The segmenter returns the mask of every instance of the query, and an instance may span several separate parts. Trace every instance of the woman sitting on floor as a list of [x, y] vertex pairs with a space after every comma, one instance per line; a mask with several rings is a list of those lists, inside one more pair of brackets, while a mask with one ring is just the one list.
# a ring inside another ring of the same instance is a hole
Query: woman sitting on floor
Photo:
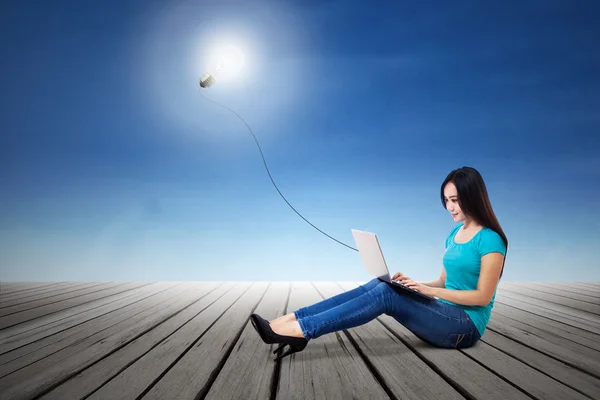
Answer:
[[288, 344], [290, 349], [275, 359], [303, 350], [309, 341], [326, 334], [366, 324], [382, 314], [390, 315], [421, 339], [437, 347], [450, 348], [463, 348], [473, 346], [482, 336], [488, 323], [495, 298], [497, 285], [502, 275], [508, 242], [491, 206], [485, 184], [479, 172], [467, 166], [450, 172], [441, 185], [441, 202], [457, 224], [447, 236], [442, 270], [439, 278], [431, 282], [419, 283], [398, 272], [391, 278], [417, 291], [438, 298], [431, 301], [401, 290], [395, 291], [391, 285], [376, 278], [363, 285], [275, 319], [269, 322], [256, 314], [251, 315], [252, 325], [266, 344], [281, 343], [276, 351]]

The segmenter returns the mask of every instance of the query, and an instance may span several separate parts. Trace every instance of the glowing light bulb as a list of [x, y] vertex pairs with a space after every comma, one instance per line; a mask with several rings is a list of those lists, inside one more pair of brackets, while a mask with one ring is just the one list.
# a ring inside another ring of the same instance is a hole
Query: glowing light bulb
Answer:
[[204, 88], [212, 86], [217, 81], [228, 81], [238, 76], [244, 67], [245, 61], [244, 55], [238, 47], [231, 45], [223, 47], [214, 55], [211, 63], [209, 64], [213, 66], [209, 71], [203, 74], [199, 81], [200, 87]]

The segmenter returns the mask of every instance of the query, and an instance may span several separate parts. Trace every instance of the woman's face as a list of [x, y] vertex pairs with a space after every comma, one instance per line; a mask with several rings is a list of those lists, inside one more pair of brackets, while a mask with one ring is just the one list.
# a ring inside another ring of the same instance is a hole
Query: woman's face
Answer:
[[452, 217], [455, 222], [461, 222], [465, 220], [465, 216], [461, 209], [458, 201], [458, 197], [457, 190], [455, 186], [452, 182], [449, 182], [444, 189], [444, 198], [445, 196], [446, 209], [450, 212]]

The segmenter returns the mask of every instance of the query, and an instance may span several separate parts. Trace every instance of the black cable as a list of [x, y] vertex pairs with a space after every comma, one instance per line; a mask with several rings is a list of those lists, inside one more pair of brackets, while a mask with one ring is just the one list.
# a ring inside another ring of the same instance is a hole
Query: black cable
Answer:
[[242, 117], [234, 111], [228, 107], [217, 102], [209, 99], [202, 94], [202, 89], [199, 90], [201, 96], [208, 101], [211, 102], [228, 110], [238, 117], [246, 126], [252, 135], [258, 147], [260, 152], [266, 169], [270, 179], [276, 189], [287, 204], [303, 219], [309, 224], [319, 231], [333, 240], [353, 250], [358, 251], [357, 249], [347, 245], [334, 238], [322, 231], [303, 217], [287, 200], [280, 191], [272, 178], [266, 163], [266, 161], [261, 148], [255, 135], [250, 127]]

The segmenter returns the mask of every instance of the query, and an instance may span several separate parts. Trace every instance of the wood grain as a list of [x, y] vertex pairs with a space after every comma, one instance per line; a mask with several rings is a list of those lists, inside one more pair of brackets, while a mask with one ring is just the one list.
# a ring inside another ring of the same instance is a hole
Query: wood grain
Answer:
[[389, 315], [382, 315], [366, 324], [312, 339], [304, 351], [275, 362], [274, 345], [264, 344], [248, 320], [252, 311], [271, 319], [355, 288], [357, 283], [348, 282], [0, 282], [0, 346], [0, 398], [10, 400], [119, 399], [351, 399], [355, 398], [428, 399], [600, 399], [600, 314], [596, 313], [600, 296], [600, 282], [530, 282], [502, 283], [498, 290], [490, 322], [484, 335], [474, 347], [456, 350], [436, 348], [422, 341]]
[[[389, 389], [397, 398], [410, 399], [435, 398], [454, 399], [464, 399], [462, 395], [433, 369], [423, 361], [385, 327], [379, 320], [375, 319], [369, 323], [348, 330], [349, 335], [353, 338], [354, 343], [358, 344], [362, 352], [372, 367], [378, 374]], [[315, 283], [316, 288], [327, 298], [354, 288], [352, 283], [344, 283], [345, 291], [339, 284], [321, 283]]]
[[[286, 357], [281, 360], [281, 371], [276, 394], [276, 399], [327, 399], [336, 400], [356, 398], [360, 399], [373, 398], [388, 398], [386, 393], [349, 339], [343, 333], [339, 332], [310, 340], [308, 345], [304, 351]], [[289, 303], [288, 312], [292, 312], [302, 307], [324, 300], [309, 282], [293, 282]]]

